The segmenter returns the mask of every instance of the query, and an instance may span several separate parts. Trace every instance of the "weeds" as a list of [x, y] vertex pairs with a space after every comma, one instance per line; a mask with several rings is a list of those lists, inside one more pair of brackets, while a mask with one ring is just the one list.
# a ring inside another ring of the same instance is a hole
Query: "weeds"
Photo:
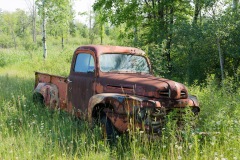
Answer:
[[32, 104], [32, 94], [34, 82], [34, 71], [39, 71], [57, 74], [66, 76], [69, 71], [72, 53], [69, 49], [61, 50], [57, 49], [52, 51], [54, 55], [49, 54], [48, 59], [44, 62], [40, 51], [36, 50], [34, 54], [29, 55], [29, 53], [23, 50], [18, 53], [12, 50], [0, 50], [1, 59], [0, 62], [0, 130], [0, 155], [1, 159], [165, 159], [222, 159], [239, 159], [240, 155], [239, 151], [240, 147], [240, 90], [233, 85], [230, 85], [231, 81], [227, 79], [224, 83], [224, 88], [219, 89], [219, 86], [215, 85], [214, 80], [209, 80], [208, 85], [204, 87], [194, 86], [190, 88], [190, 92], [196, 94], [199, 99], [201, 107], [201, 111], [198, 117], [193, 121], [194, 116], [187, 110], [183, 117], [184, 126], [180, 131], [174, 119], [174, 115], [169, 115], [166, 126], [163, 128], [161, 137], [151, 138], [139, 131], [119, 137], [116, 143], [111, 146], [101, 139], [100, 130], [96, 128], [92, 130], [86, 122], [79, 120], [64, 112], [58, 110], [52, 111], [41, 106]]

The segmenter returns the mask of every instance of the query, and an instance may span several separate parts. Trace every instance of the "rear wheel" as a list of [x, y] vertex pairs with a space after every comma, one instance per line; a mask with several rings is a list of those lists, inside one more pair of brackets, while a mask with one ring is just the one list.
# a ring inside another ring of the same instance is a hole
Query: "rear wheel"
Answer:
[[33, 102], [34, 104], [44, 106], [44, 98], [41, 94], [37, 93], [34, 93], [33, 96]]

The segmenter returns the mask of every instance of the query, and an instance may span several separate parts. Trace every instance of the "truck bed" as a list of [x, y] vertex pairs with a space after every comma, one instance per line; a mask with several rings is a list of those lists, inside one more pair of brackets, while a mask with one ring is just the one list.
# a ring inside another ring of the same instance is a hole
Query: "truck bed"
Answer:
[[56, 85], [58, 89], [59, 105], [60, 108], [63, 109], [67, 107], [67, 90], [68, 86], [67, 77], [60, 76], [56, 75], [46, 74], [48, 73], [35, 72], [35, 89], [39, 83], [43, 83], [52, 84]]

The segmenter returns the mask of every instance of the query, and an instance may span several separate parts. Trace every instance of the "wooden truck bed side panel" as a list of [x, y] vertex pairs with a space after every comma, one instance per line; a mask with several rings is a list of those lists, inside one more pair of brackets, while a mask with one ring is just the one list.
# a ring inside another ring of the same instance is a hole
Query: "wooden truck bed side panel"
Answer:
[[51, 84], [52, 86], [52, 84], [56, 86], [58, 90], [59, 106], [57, 106], [61, 108], [62, 109], [67, 109], [67, 90], [68, 86], [67, 79], [66, 77], [59, 76], [47, 74], [45, 73], [35, 72], [35, 89], [39, 83], [45, 83], [46, 85]]

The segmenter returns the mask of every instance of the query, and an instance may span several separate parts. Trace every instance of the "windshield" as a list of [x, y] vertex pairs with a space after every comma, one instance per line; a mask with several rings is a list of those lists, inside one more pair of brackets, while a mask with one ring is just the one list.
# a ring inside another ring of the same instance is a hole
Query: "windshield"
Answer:
[[104, 54], [100, 56], [100, 68], [102, 72], [122, 72], [139, 73], [148, 73], [150, 72], [148, 64], [145, 57], [136, 55], [126, 54], [115, 53], [113, 54]]

